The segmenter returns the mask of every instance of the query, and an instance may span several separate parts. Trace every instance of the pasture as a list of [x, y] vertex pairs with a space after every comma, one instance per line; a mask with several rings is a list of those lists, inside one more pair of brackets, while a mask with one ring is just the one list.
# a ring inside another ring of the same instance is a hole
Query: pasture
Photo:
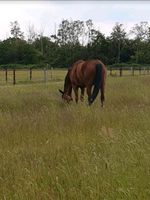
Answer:
[[34, 200], [103, 200], [149, 200], [150, 196], [150, 76], [143, 76], [107, 77], [106, 88], [106, 99], [104, 108], [100, 107], [99, 96], [90, 108], [87, 106], [86, 95], [85, 102], [77, 105], [74, 102], [68, 105], [63, 103], [59, 94], [58, 89], [63, 87], [63, 81], [66, 71], [61, 71], [57, 70], [57, 78], [46, 83], [7, 85], [0, 86], [0, 199], [5, 200]]

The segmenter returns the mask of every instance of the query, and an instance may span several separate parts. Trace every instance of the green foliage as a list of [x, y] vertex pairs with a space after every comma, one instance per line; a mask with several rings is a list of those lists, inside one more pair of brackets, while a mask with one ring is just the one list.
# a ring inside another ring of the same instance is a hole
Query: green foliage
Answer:
[[110, 37], [112, 41], [112, 46], [115, 58], [117, 63], [119, 63], [121, 58], [121, 51], [124, 45], [126, 37], [126, 33], [123, 27], [123, 24], [116, 23], [116, 24], [113, 28], [113, 30]]
[[3, 64], [15, 63], [16, 64], [32, 64], [39, 63], [41, 59], [41, 53], [31, 45], [26, 42], [25, 40], [13, 38], [8, 38], [10, 39], [4, 40], [4, 41], [0, 43], [0, 63]]
[[4, 64], [0, 65], [0, 69], [29, 69], [30, 68], [35, 69], [47, 67], [47, 64], [43, 63], [39, 64], [26, 64], [28, 65], [24, 64]]
[[68, 67], [77, 60], [82, 59], [90, 59], [94, 58], [101, 59], [105, 64], [110, 65], [118, 63], [129, 63], [146, 64], [150, 64], [150, 49], [149, 30], [148, 23], [142, 22], [134, 26], [131, 32], [135, 35], [135, 39], [129, 39], [127, 34], [122, 24], [116, 23], [111, 33], [110, 37], [107, 37], [98, 30], [95, 29], [92, 20], [84, 21], [78, 20], [63, 20], [60, 24], [57, 33], [48, 37], [35, 33], [34, 26], [30, 25], [29, 30], [28, 39], [27, 41], [23, 39], [23, 32], [21, 31], [19, 23], [15, 21], [11, 23], [11, 31], [12, 37], [0, 42], [0, 64], [21, 64], [25, 65], [30, 64], [40, 64], [38, 65], [48, 64], [54, 67]]

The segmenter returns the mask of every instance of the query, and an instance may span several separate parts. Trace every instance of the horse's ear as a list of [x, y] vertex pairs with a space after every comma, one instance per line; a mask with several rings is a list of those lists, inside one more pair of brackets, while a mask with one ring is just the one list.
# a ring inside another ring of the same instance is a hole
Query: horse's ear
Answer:
[[59, 89], [59, 91], [62, 95], [63, 94], [65, 93], [63, 91]]

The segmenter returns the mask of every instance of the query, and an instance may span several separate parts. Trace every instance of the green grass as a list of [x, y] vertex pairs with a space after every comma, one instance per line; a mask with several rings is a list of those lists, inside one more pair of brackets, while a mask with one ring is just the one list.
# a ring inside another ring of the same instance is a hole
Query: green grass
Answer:
[[[150, 76], [136, 76], [134, 77], [108, 77], [106, 87], [106, 99], [105, 106], [102, 110], [98, 97], [91, 107], [87, 106], [86, 97], [84, 103], [75, 104], [74, 102], [68, 105], [62, 102], [58, 89], [63, 87], [63, 82], [50, 82], [46, 84], [25, 84], [13, 86], [8, 85], [0, 87], [0, 199], [25, 200], [93, 200], [150, 200], [150, 88]], [[59, 73], [61, 81], [64, 76], [65, 72]]]

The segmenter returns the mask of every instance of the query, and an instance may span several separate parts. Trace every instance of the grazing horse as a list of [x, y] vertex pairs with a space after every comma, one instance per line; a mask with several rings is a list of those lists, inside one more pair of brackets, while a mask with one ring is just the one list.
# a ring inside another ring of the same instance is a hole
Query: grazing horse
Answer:
[[[64, 87], [64, 91], [60, 90], [59, 91], [61, 92], [62, 96], [62, 98], [68, 102], [69, 102], [74, 99], [72, 99], [72, 89], [73, 89], [75, 94], [75, 98], [76, 104], [78, 101], [78, 91], [79, 87], [81, 90], [81, 94], [80, 99], [82, 102], [84, 97], [84, 93], [85, 87], [88, 97], [88, 102], [90, 106], [93, 103], [97, 96], [99, 92], [100, 89], [101, 93], [101, 105], [103, 108], [103, 103], [105, 98], [104, 93], [105, 88], [106, 72], [106, 68], [104, 64], [99, 60], [95, 59], [97, 60], [91, 60], [83, 61], [85, 60], [80, 60], [74, 63], [68, 70], [67, 74], [65, 78]], [[92, 89], [93, 86], [93, 91]]]

